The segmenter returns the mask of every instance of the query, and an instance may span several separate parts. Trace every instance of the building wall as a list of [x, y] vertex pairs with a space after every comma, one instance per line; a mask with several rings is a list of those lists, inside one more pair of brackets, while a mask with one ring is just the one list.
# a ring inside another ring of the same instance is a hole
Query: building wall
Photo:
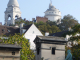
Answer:
[[61, 12], [57, 10], [55, 11], [47, 11], [45, 12], [45, 16], [48, 15], [57, 15], [61, 16]]
[[57, 22], [57, 20], [61, 20], [61, 16], [53, 15], [48, 16], [50, 15], [44, 16], [49, 19], [48, 20], [55, 22]]
[[[41, 44], [41, 57], [38, 57], [38, 54], [36, 57], [37, 60], [43, 58], [43, 60], [65, 60], [65, 45], [61, 45], [49, 44]], [[50, 48], [55, 47], [56, 48], [55, 51], [55, 55], [52, 54], [52, 49]]]
[[0, 50], [0, 60], [20, 60], [20, 51], [15, 51], [15, 55], [12, 55], [12, 51], [9, 51], [5, 49], [4, 50]]
[[37, 23], [41, 21], [45, 23], [46, 22], [48, 21], [48, 18], [44, 17], [36, 17], [36, 19]]
[[37, 35], [39, 36], [43, 36], [43, 35], [33, 23], [29, 29], [28, 29], [24, 35], [25, 38], [29, 40], [30, 44], [30, 49], [35, 49], [35, 45], [34, 42], [33, 42]]
[[0, 60], [21, 60], [18, 58], [0, 58]]

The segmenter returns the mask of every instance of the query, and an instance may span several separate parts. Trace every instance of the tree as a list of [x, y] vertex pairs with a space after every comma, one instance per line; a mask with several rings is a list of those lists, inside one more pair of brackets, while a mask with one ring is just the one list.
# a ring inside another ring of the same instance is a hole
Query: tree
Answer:
[[51, 26], [52, 33], [60, 32], [61, 31], [57, 26], [53, 25], [52, 24], [52, 28]]
[[50, 26], [55, 25], [57, 25], [56, 22], [51, 22], [53, 21], [48, 20], [46, 23], [50, 25]]
[[25, 23], [26, 22], [22, 19], [21, 19], [17, 21], [15, 21], [15, 25], [16, 23], [19, 27], [21, 23]]
[[33, 51], [31, 49], [30, 51], [30, 46], [29, 41], [25, 38], [22, 36], [24, 35], [16, 34], [13, 36], [9, 36], [9, 39], [5, 40], [4, 38], [3, 41], [0, 43], [10, 44], [14, 44], [15, 42], [19, 43], [17, 44], [20, 45], [22, 48], [20, 52], [20, 60], [34, 60], [34, 58], [35, 56]]
[[40, 23], [35, 23], [35, 24], [38, 28], [43, 34], [44, 36], [45, 32], [49, 32], [50, 34], [53, 33], [54, 33], [62, 31], [55, 25], [54, 26], [52, 21], [50, 25], [50, 21], [49, 23], [39, 22]]
[[71, 15], [67, 14], [69, 15], [65, 15], [61, 21], [61, 24], [59, 24], [59, 28], [63, 31], [64, 30], [68, 30], [69, 27], [73, 27], [78, 24], [79, 24], [77, 20]]
[[[80, 34], [80, 24], [77, 25], [76, 24], [73, 28], [72, 26], [73, 31], [71, 32], [66, 33], [74, 36], [70, 37], [70, 40], [68, 41], [72, 41], [72, 48], [70, 48], [72, 52], [72, 54], [75, 58], [75, 60], [76, 60], [80, 59], [80, 36], [75, 36], [77, 33]], [[77, 45], [73, 45], [73, 41], [77, 41], [78, 45], [76, 44]], [[69, 47], [66, 47], [66, 51], [68, 48]]]

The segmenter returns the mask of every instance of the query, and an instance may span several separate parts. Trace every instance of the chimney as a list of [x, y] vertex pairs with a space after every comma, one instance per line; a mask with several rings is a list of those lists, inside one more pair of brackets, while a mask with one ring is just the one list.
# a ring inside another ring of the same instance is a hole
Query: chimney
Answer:
[[0, 22], [0, 25], [2, 25], [2, 22]]
[[32, 18], [32, 21], [36, 20], [34, 19], [36, 18]]
[[46, 31], [45, 36], [48, 36], [49, 34], [49, 32], [47, 32]]
[[23, 25], [25, 23], [21, 23], [20, 26], [20, 33], [22, 36], [23, 29], [22, 31]]
[[15, 27], [19, 28], [19, 27], [16, 23]]
[[20, 29], [23, 28], [23, 24], [25, 23], [21, 23], [20, 25]]

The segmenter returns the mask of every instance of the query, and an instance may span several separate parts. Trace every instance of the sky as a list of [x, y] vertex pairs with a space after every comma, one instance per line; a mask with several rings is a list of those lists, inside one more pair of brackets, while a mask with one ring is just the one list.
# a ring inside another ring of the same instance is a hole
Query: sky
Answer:
[[[44, 13], [49, 7], [50, 0], [17, 0], [19, 4], [20, 9], [22, 13], [21, 12], [21, 16], [24, 20], [25, 17], [27, 20], [32, 20], [32, 18], [36, 18], [36, 16], [41, 16], [42, 18], [45, 14]], [[68, 14], [72, 15], [75, 19], [76, 17], [76, 21], [77, 19], [80, 24], [80, 0], [52, 0], [52, 5], [56, 7], [56, 8], [60, 10], [58, 11], [61, 11], [61, 15], [63, 19], [63, 15], [64, 16]], [[3, 25], [5, 21], [5, 14], [4, 13], [7, 7], [7, 5], [9, 1], [10, 0], [1, 0], [0, 5], [0, 23], [1, 21]]]

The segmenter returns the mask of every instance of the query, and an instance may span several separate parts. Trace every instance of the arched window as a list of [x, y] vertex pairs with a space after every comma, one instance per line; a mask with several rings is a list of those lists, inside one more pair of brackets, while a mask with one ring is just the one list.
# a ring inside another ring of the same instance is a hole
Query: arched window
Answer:
[[8, 20], [11, 20], [11, 16], [9, 14], [8, 16]]
[[16, 14], [15, 19], [15, 20], [19, 18], [18, 17]]

